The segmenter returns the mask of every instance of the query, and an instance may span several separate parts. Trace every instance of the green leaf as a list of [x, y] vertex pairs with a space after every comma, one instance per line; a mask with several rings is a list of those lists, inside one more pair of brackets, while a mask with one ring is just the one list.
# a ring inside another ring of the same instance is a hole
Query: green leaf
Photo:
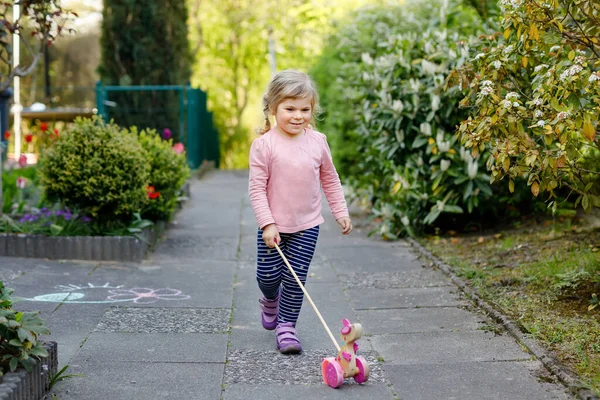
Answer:
[[14, 357], [10, 359], [9, 366], [10, 371], [13, 372], [17, 369], [18, 363], [18, 358]]
[[456, 205], [445, 205], [444, 210], [444, 212], [454, 213], [459, 214], [463, 214], [464, 212], [462, 208], [460, 206]]
[[426, 144], [427, 144], [429, 138], [427, 136], [423, 136], [421, 135], [416, 137], [412, 144], [412, 148], [415, 149], [421, 147]]
[[51, 236], [56, 236], [58, 235], [63, 231], [63, 227], [59, 225], [55, 224], [51, 224], [50, 228], [50, 232]]

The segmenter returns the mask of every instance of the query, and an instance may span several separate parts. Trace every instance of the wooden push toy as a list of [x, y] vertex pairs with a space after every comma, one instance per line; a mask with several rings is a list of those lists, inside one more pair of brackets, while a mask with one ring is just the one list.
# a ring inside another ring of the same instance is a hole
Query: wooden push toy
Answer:
[[355, 355], [358, 349], [357, 341], [362, 335], [362, 327], [360, 323], [351, 324], [348, 319], [343, 319], [343, 327], [341, 332], [344, 345], [340, 347], [328, 326], [302, 283], [284, 255], [277, 243], [274, 244], [279, 253], [317, 315], [320, 320], [338, 352], [337, 357], [330, 357], [322, 359], [322, 374], [324, 383], [333, 388], [339, 388], [343, 383], [344, 379], [352, 377], [357, 383], [363, 383], [367, 381], [369, 376], [369, 367], [364, 357]]

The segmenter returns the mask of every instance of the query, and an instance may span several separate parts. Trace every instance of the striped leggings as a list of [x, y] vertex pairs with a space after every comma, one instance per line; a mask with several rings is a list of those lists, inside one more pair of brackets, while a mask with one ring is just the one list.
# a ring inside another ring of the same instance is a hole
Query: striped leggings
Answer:
[[[260, 290], [267, 299], [275, 299], [280, 292], [279, 309], [277, 323], [290, 322], [295, 324], [299, 315], [303, 300], [304, 294], [286, 265], [275, 248], [272, 249], [266, 246], [262, 238], [262, 230], [258, 229], [257, 238], [257, 279]], [[303, 284], [306, 282], [309, 267], [313, 257], [319, 232], [319, 225], [306, 230], [290, 234], [280, 233], [281, 239], [280, 248]]]

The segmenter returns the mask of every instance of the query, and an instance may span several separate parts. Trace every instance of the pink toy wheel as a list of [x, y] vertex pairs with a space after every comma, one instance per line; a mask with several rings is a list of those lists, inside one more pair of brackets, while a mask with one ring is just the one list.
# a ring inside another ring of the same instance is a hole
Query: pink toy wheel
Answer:
[[323, 379], [324, 383], [328, 385], [333, 388], [339, 388], [343, 383], [343, 371], [341, 366], [333, 356], [329, 358], [324, 358], [322, 361], [322, 371]]
[[369, 376], [369, 367], [364, 357], [360, 356], [356, 356], [356, 364], [359, 371], [360, 372], [353, 377], [356, 382], [360, 384], [365, 382], [368, 380]]

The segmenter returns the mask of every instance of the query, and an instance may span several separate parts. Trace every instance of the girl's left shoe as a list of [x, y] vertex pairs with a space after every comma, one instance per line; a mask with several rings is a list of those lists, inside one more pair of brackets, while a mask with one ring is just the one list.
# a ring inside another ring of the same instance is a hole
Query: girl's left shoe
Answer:
[[302, 352], [301, 344], [296, 335], [296, 331], [293, 323], [289, 322], [277, 324], [276, 333], [276, 344], [279, 351], [283, 354], [297, 354]]

